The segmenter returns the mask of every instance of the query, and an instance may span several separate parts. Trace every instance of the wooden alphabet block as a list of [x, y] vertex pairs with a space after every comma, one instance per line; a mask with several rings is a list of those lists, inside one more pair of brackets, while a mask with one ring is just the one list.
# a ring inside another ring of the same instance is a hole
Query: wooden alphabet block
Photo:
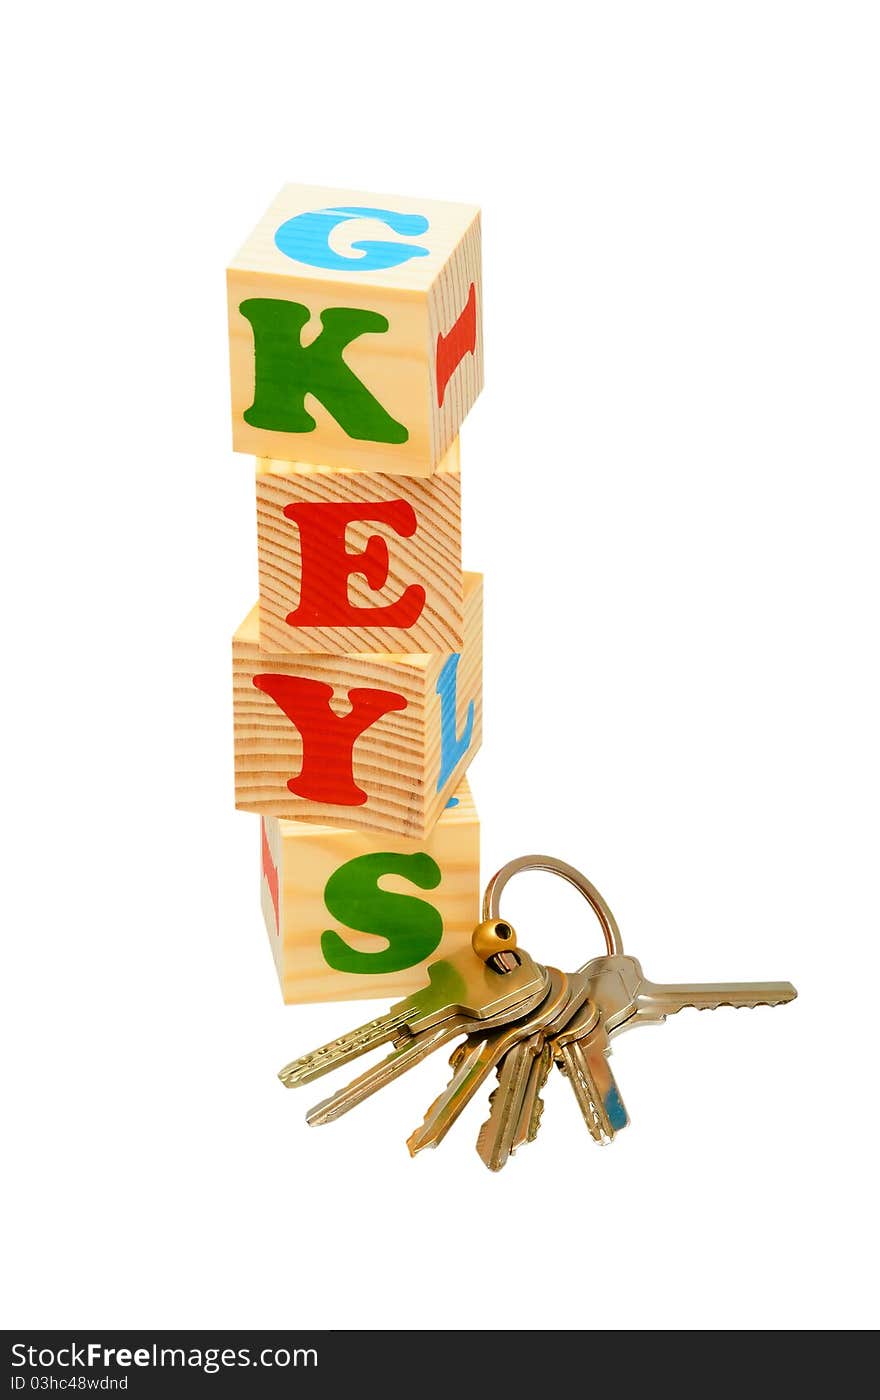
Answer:
[[295, 185], [285, 186], [227, 269], [234, 449], [261, 457], [415, 476], [430, 476], [448, 450], [483, 384], [480, 211], [473, 206]]
[[414, 478], [258, 460], [256, 483], [260, 590], [260, 646], [270, 652], [460, 652], [463, 640], [463, 579], [461, 569], [461, 505], [458, 438], [431, 478]]
[[426, 964], [466, 946], [479, 919], [479, 823], [470, 790], [464, 779], [428, 837], [421, 841], [352, 829], [341, 829], [265, 816], [261, 818], [261, 902], [284, 1000], [288, 1003], [363, 998], [398, 999], [426, 982]]
[[464, 639], [460, 653], [353, 653], [345, 655], [267, 653], [259, 647], [259, 605], [255, 606], [233, 638], [236, 807], [268, 815], [397, 834], [422, 839], [429, 833], [479, 747], [482, 734], [482, 575], [464, 574]]

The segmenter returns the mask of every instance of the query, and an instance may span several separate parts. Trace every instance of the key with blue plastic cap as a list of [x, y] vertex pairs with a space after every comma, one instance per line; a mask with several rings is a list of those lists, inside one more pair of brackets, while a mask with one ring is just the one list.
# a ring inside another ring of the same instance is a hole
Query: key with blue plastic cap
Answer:
[[579, 1028], [575, 1020], [552, 1042], [557, 1063], [568, 1073], [591, 1133], [597, 1141], [609, 1141], [629, 1120], [606, 1060], [612, 1036], [639, 1025], [663, 1023], [667, 1016], [686, 1008], [715, 1009], [720, 1007], [749, 1008], [778, 1005], [792, 1001], [798, 994], [790, 982], [656, 984], [646, 979], [637, 959], [623, 953], [594, 959], [584, 969], [590, 981], [590, 996], [598, 1011], [598, 1024]]
[[551, 1046], [555, 1059], [571, 1086], [585, 1123], [592, 1137], [599, 1143], [612, 1142], [616, 1132], [627, 1126], [629, 1119], [607, 1058], [610, 1051], [609, 1034], [593, 1002], [588, 1002], [564, 1030], [554, 1037]]

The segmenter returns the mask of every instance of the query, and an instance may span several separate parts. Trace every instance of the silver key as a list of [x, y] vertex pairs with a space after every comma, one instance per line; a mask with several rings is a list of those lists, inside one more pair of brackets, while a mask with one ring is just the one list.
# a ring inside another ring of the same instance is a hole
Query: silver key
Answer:
[[585, 971], [595, 980], [590, 995], [597, 1004], [611, 1036], [633, 1015], [637, 1015], [637, 1024], [658, 1022], [686, 1007], [712, 1009], [725, 1005], [736, 1007], [772, 1006], [789, 1002], [798, 995], [790, 982], [661, 984], [649, 983], [636, 959], [624, 955], [621, 936], [614, 916], [601, 894], [582, 873], [564, 862], [542, 855], [529, 855], [509, 862], [493, 876], [486, 888], [483, 903], [483, 919], [498, 919], [500, 915], [500, 896], [512, 876], [522, 871], [543, 870], [561, 877], [576, 887], [591, 905], [601, 924], [608, 954], [586, 965]]
[[572, 1026], [554, 1042], [554, 1054], [567, 1075], [589, 1131], [597, 1142], [612, 1142], [616, 1132], [628, 1125], [629, 1117], [607, 1059], [610, 1038], [637, 1025], [662, 1023], [667, 1016], [687, 1007], [713, 1009], [720, 1006], [749, 1007], [780, 1004], [792, 1000], [797, 994], [791, 983], [693, 984], [654, 984], [645, 979], [639, 962], [626, 954], [594, 959], [585, 969], [590, 979], [590, 994], [599, 1011], [599, 1024], [586, 1032], [583, 1038], [572, 1034]]
[[[547, 856], [526, 856], [505, 865], [489, 882], [483, 900], [483, 919], [500, 917], [500, 893], [514, 874], [528, 870], [544, 870], [566, 879], [584, 895], [599, 919], [606, 941], [607, 955], [593, 960], [582, 969], [590, 981], [590, 998], [599, 1013], [595, 1024], [583, 1027], [583, 1034], [564, 1036], [553, 1047], [566, 1070], [589, 1129], [598, 1140], [609, 1140], [630, 1121], [607, 1061], [611, 1036], [639, 1025], [662, 1023], [667, 1016], [687, 1007], [712, 1009], [725, 1005], [736, 1007], [774, 1006], [792, 1001], [798, 994], [790, 982], [656, 984], [645, 978], [638, 960], [624, 955], [619, 929], [609, 906], [593, 885], [573, 867]], [[524, 1101], [513, 1142], [522, 1141], [529, 1131], [523, 1120], [536, 1105], [540, 1090], [526, 1089], [527, 1098], [534, 1094], [528, 1107]], [[535, 1086], [541, 1071], [532, 1064], [528, 1084]]]
[[621, 954], [592, 960], [584, 969], [591, 980], [590, 996], [597, 1006], [610, 1037], [633, 1024], [662, 1023], [668, 1016], [688, 1007], [714, 1009], [723, 1006], [750, 1008], [763, 1005], [774, 1006], [792, 1001], [798, 994], [790, 982], [657, 984], [645, 979], [640, 963], [633, 957]]
[[[770, 1007], [791, 1002], [797, 997], [797, 991], [790, 982], [660, 984], [651, 982], [642, 975], [640, 964], [633, 958], [635, 968], [641, 976], [636, 996], [635, 1013], [631, 1019], [637, 1024], [660, 1024], [669, 1016], [687, 1008], [714, 1010], [723, 1007], [741, 1008]], [[613, 1029], [619, 1031], [625, 1029], [625, 1023], [621, 1023]]]

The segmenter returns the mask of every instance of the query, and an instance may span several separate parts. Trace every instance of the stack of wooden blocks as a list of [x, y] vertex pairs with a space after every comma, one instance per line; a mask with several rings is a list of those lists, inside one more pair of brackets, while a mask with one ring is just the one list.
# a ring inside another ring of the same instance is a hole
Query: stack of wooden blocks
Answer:
[[262, 905], [285, 1002], [395, 996], [423, 983], [425, 964], [462, 946], [479, 918], [479, 823], [464, 773], [482, 741], [482, 576], [462, 573], [459, 428], [483, 384], [480, 211], [470, 206], [287, 185], [227, 270], [234, 448], [255, 455], [260, 597], [233, 639], [236, 806], [261, 816]]

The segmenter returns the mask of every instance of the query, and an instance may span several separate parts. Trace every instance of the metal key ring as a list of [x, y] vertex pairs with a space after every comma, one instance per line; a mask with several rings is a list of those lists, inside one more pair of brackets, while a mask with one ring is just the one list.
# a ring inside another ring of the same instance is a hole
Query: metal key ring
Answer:
[[482, 916], [484, 921], [501, 917], [499, 907], [501, 893], [513, 875], [526, 870], [539, 870], [558, 875], [576, 888], [591, 905], [601, 924], [608, 954], [614, 956], [623, 954], [622, 938], [615, 918], [604, 898], [588, 879], [574, 867], [558, 859], [542, 855], [526, 855], [506, 864], [489, 880], [483, 897]]

